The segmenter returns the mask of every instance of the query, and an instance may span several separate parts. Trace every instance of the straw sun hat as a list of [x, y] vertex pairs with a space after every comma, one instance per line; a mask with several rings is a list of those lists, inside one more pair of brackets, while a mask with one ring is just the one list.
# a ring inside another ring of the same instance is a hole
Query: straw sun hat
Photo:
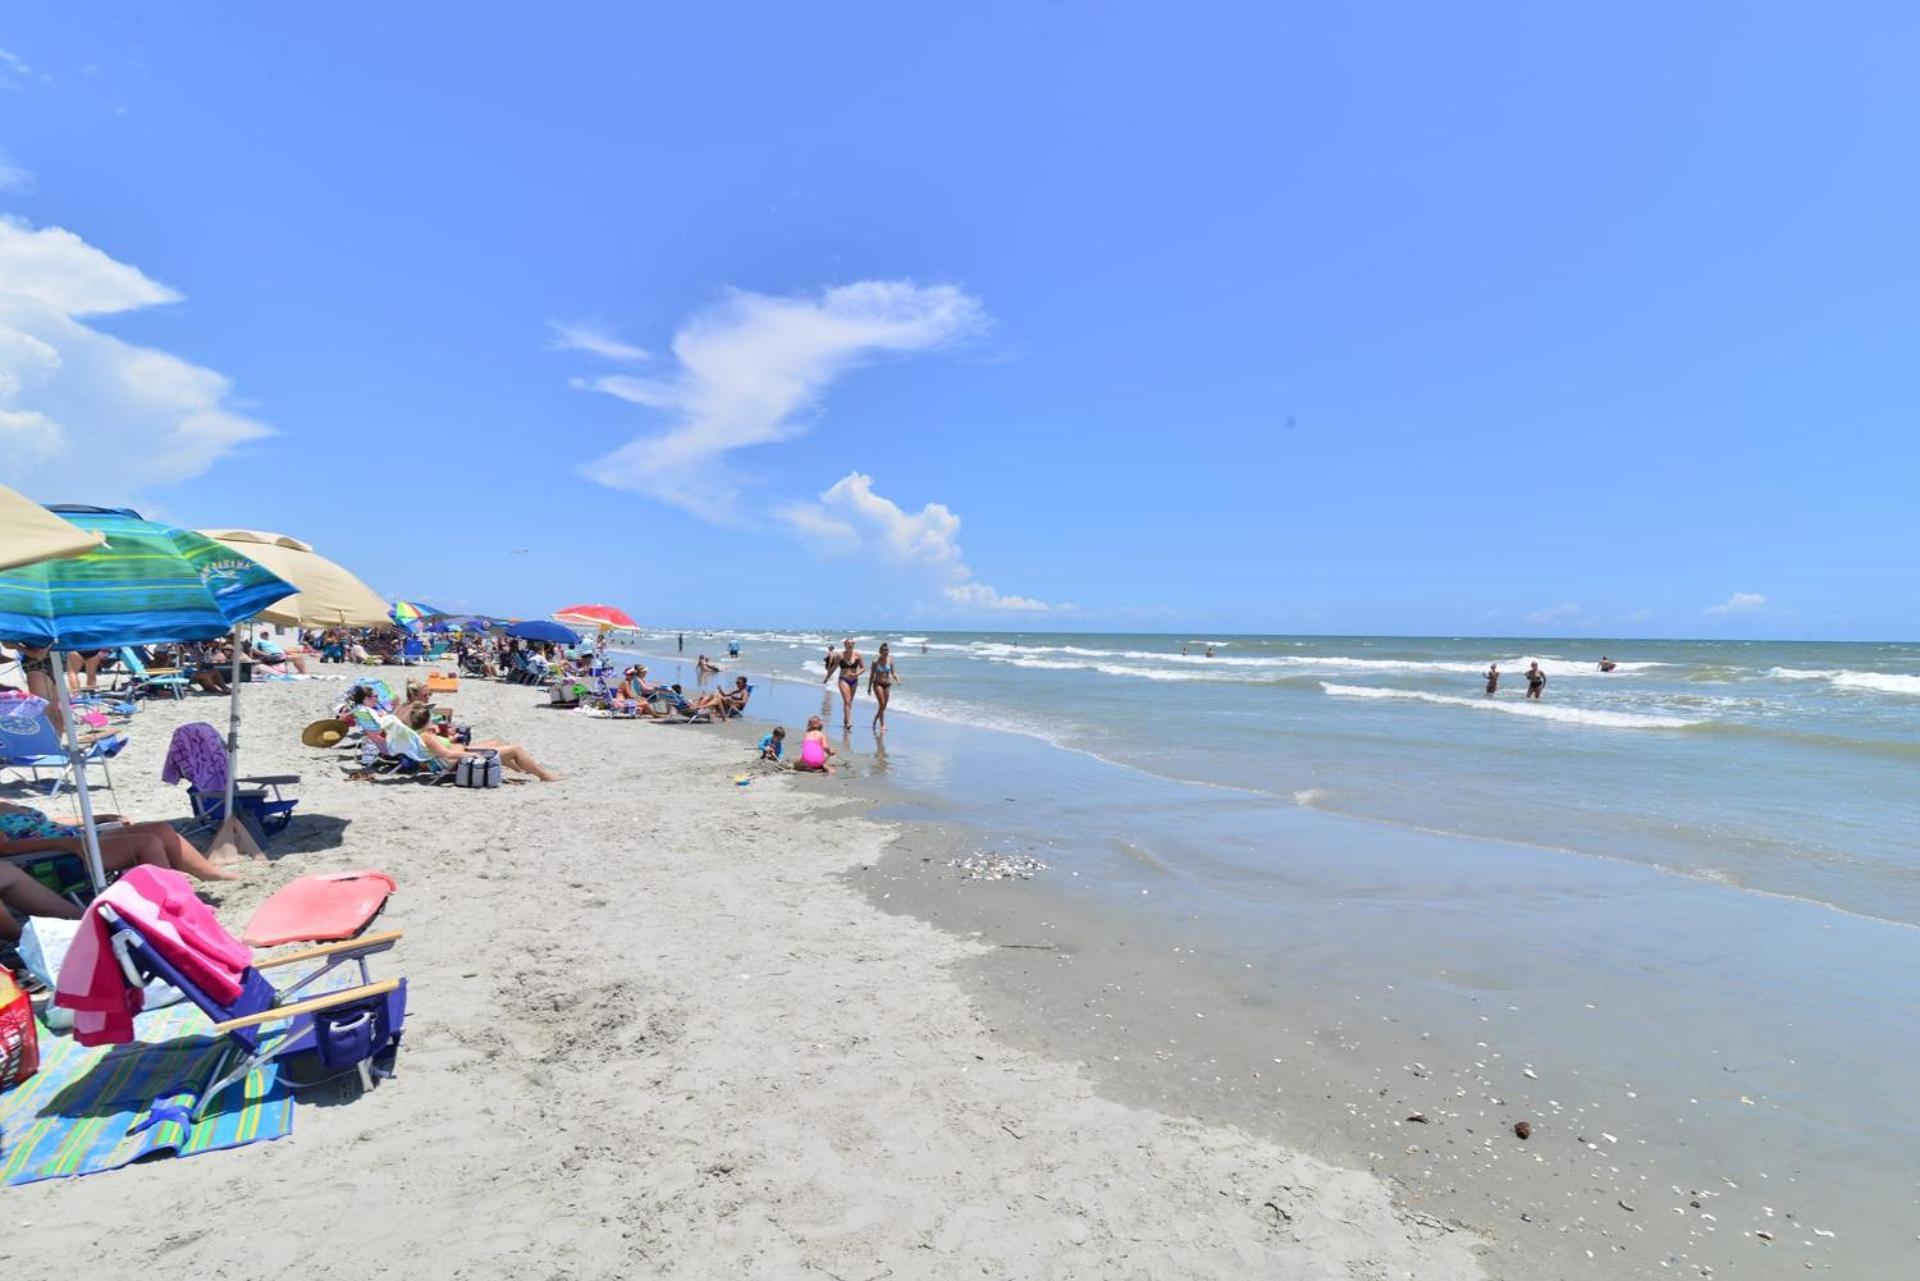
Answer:
[[301, 741], [309, 747], [326, 748], [334, 746], [340, 742], [350, 727], [350, 722], [338, 719], [323, 719], [312, 723], [305, 727], [301, 735]]

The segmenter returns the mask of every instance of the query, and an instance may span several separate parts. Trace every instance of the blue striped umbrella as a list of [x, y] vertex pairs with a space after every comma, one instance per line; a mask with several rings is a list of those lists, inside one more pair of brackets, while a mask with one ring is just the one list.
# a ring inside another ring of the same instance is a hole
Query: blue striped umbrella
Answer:
[[83, 555], [0, 570], [0, 637], [38, 647], [79, 650], [213, 638], [297, 589], [228, 546], [193, 532], [142, 519], [135, 511], [85, 507], [56, 507], [51, 509], [82, 529], [102, 533], [106, 542]]
[[[83, 529], [104, 535], [102, 544], [77, 557], [41, 561], [0, 571], [0, 638], [57, 651], [113, 648], [150, 643], [209, 639], [223, 634], [269, 605], [296, 592], [296, 588], [228, 546], [194, 532], [144, 520], [131, 510], [58, 506], [50, 509]], [[106, 885], [88, 784], [63, 668], [56, 663], [52, 679], [63, 714], [89, 866], [96, 889]], [[231, 779], [237, 736], [230, 733], [228, 816], [233, 814]]]

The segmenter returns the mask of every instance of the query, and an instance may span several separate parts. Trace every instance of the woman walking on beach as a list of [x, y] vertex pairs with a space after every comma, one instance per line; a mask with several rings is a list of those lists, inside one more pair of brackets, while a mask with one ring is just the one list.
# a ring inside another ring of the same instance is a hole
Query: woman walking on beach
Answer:
[[877, 732], [885, 732], [885, 717], [890, 698], [891, 687], [897, 678], [895, 667], [890, 654], [890, 645], [884, 642], [880, 645], [875, 661], [870, 670], [868, 687], [877, 702], [877, 709], [872, 728]]
[[858, 691], [860, 677], [866, 667], [864, 658], [857, 652], [853, 638], [845, 638], [841, 652], [833, 656], [828, 671], [828, 680], [837, 673], [843, 705], [843, 730], [851, 730], [851, 708]]

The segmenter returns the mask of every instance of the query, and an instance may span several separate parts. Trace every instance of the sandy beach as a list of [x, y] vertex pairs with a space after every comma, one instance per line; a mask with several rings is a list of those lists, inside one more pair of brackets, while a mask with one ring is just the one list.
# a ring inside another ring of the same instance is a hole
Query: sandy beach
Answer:
[[[387, 966], [410, 979], [412, 1009], [398, 1076], [369, 1094], [303, 1102], [288, 1140], [11, 1190], [0, 1258], [18, 1269], [54, 1258], [76, 1276], [254, 1277], [293, 1268], [303, 1275], [592, 1278], [643, 1275], [870, 1278], [893, 1276], [1444, 1278], [1480, 1276], [1474, 1233], [1395, 1204], [1386, 1183], [1250, 1136], [1106, 1099], [1079, 1069], [1003, 1041], [959, 978], [958, 966], [1012, 940], [958, 937], [873, 906], [844, 874], [876, 864], [891, 832], [849, 802], [851, 781], [761, 773], [736, 786], [751, 760], [749, 727], [666, 727], [546, 710], [528, 688], [467, 682], [449, 702], [482, 732], [522, 741], [564, 778], [480, 793], [397, 781], [347, 782], [337, 754], [301, 747], [297, 732], [345, 689], [338, 680], [248, 686], [243, 734], [245, 770], [302, 773], [300, 820], [244, 884], [214, 888], [222, 919], [235, 929], [273, 888], [302, 873], [379, 866], [400, 884], [379, 924], [407, 932]], [[184, 800], [157, 782], [168, 732], [183, 720], [224, 721], [224, 700], [151, 703], [115, 773], [124, 807], [139, 817], [178, 817]]]

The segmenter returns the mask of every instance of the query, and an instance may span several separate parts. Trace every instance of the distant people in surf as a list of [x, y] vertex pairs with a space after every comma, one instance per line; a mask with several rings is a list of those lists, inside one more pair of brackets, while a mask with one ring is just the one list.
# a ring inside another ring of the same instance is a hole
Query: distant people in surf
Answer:
[[1497, 694], [1500, 678], [1500, 674], [1497, 664], [1490, 664], [1485, 676], [1485, 692], [1488, 697], [1492, 697]]
[[1527, 684], [1526, 699], [1537, 701], [1541, 699], [1547, 679], [1546, 675], [1540, 668], [1537, 661], [1531, 661], [1525, 675]]
[[1603, 673], [1609, 673], [1614, 671], [1617, 665], [1613, 660], [1606, 656], [1602, 656], [1598, 664], [1598, 670]]

